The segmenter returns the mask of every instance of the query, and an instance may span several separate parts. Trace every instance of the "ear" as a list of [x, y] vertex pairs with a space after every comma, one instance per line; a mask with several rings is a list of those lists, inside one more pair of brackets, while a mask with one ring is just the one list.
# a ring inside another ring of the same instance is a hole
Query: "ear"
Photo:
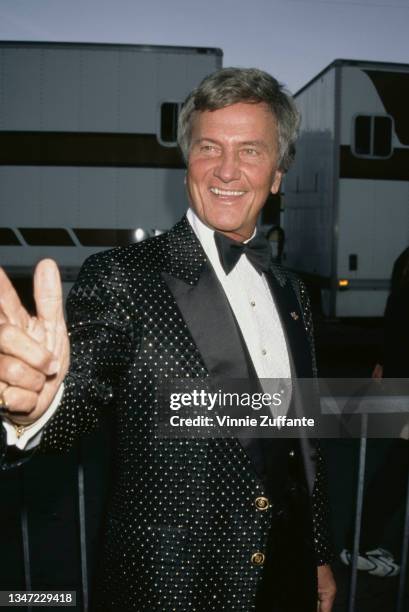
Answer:
[[277, 194], [280, 188], [281, 182], [283, 176], [283, 172], [278, 170], [277, 169], [274, 175], [272, 185], [270, 190], [272, 194]]

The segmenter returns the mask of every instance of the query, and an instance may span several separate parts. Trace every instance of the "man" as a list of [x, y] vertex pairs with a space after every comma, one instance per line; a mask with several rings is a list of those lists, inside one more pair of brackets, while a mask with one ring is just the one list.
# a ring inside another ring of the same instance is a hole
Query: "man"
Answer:
[[[335, 592], [329, 561], [320, 455], [291, 440], [205, 439], [159, 439], [154, 433], [162, 380], [219, 376], [255, 379], [313, 375], [314, 367], [309, 304], [301, 283], [264, 258], [270, 247], [251, 242], [260, 212], [270, 192], [276, 193], [292, 156], [299, 118], [293, 103], [274, 78], [256, 69], [224, 69], [206, 78], [189, 96], [179, 118], [179, 143], [187, 161], [186, 187], [191, 205], [186, 217], [167, 233], [142, 243], [100, 254], [86, 261], [67, 303], [70, 340], [65, 331], [57, 271], [51, 262], [42, 262], [35, 273], [36, 320], [27, 316], [4, 275], [2, 279], [2, 325], [0, 331], [0, 391], [9, 445], [38, 447], [39, 452], [69, 447], [74, 437], [97, 426], [99, 412], [113, 404], [116, 416], [116, 474], [107, 521], [96, 606], [100, 610], [121, 610], [265, 612], [314, 612], [319, 599], [321, 612], [330, 612]], [[312, 475], [314, 490], [311, 498], [308, 485]], [[242, 254], [239, 244], [251, 240]]]

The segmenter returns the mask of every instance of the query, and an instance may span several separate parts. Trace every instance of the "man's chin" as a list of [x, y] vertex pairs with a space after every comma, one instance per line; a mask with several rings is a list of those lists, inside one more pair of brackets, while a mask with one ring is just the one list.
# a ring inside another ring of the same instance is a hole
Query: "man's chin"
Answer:
[[241, 234], [243, 231], [243, 224], [239, 221], [231, 218], [231, 214], [226, 216], [218, 215], [209, 215], [206, 220], [206, 224], [210, 227], [216, 231], [223, 233], [228, 233], [232, 232]]

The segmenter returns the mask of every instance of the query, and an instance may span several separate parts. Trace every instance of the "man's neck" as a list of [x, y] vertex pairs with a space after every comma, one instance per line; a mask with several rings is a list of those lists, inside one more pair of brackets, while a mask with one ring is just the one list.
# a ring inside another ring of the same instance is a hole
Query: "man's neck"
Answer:
[[233, 240], [237, 242], [246, 243], [250, 240], [256, 235], [257, 231], [257, 227], [256, 226], [250, 236], [244, 236], [236, 232], [225, 232], [211, 227], [202, 221], [202, 220], [190, 206], [187, 212], [187, 218], [190, 224], [198, 236], [205, 234], [217, 232], [224, 235]]

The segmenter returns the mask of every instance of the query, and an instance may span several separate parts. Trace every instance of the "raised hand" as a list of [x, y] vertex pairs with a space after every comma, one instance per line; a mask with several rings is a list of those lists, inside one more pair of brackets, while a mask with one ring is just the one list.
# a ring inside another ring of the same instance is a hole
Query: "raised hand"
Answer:
[[6, 416], [17, 425], [28, 425], [34, 422], [47, 410], [68, 370], [69, 362], [69, 342], [64, 318], [61, 280], [56, 262], [50, 259], [39, 262], [34, 275], [34, 293], [36, 308], [36, 317], [31, 317], [24, 308], [13, 286], [4, 271], [0, 267], [0, 397], [6, 409]]

